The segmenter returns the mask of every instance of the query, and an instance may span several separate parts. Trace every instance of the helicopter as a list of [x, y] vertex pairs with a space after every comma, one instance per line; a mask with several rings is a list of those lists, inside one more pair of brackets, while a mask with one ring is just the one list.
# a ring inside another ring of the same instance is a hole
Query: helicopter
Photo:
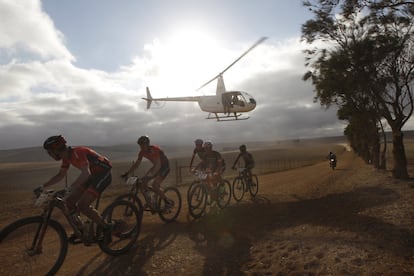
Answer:
[[262, 37], [232, 63], [216, 76], [198, 88], [196, 91], [198, 91], [215, 80], [217, 79], [216, 95], [198, 96], [170, 97], [162, 98], [153, 98], [150, 91], [149, 87], [146, 87], [146, 96], [143, 100], [147, 101], [147, 110], [150, 109], [152, 101], [163, 101], [198, 102], [200, 109], [205, 112], [209, 112], [207, 119], [215, 119], [218, 121], [224, 121], [245, 120], [250, 118], [247, 116], [243, 115], [243, 113], [251, 111], [256, 108], [256, 100], [251, 95], [246, 92], [240, 91], [228, 91], [226, 90], [223, 78], [223, 74], [248, 53], [268, 38], [266, 37]]

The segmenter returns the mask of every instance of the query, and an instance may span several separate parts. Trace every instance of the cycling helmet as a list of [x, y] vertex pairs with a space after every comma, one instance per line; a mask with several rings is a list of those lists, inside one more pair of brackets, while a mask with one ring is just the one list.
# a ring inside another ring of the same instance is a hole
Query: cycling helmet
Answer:
[[43, 147], [54, 160], [58, 161], [62, 159], [61, 155], [59, 153], [64, 151], [66, 148], [66, 141], [61, 134], [57, 136], [52, 136], [46, 139], [44, 143], [43, 142]]
[[204, 143], [204, 147], [208, 147], [212, 148], [212, 142], [211, 141], [207, 141], [205, 142]]
[[61, 134], [57, 136], [52, 136], [46, 139], [43, 144], [43, 148], [47, 150], [58, 150], [64, 148], [66, 145], [66, 141]]
[[241, 144], [239, 148], [240, 150], [241, 151], [246, 151], [246, 147], [243, 143], [242, 146]]
[[145, 135], [145, 136], [138, 137], [140, 138], [137, 140], [137, 144], [141, 145], [145, 144], [148, 145], [150, 144], [150, 140], [148, 136]]
[[193, 142], [197, 145], [203, 145], [203, 140], [201, 139], [197, 139]]

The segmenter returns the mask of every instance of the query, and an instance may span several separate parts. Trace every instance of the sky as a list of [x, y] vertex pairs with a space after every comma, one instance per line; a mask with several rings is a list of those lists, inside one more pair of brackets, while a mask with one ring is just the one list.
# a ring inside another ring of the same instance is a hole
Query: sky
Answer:
[[[250, 141], [269, 141], [342, 135], [345, 124], [336, 118], [336, 108], [324, 109], [314, 100], [315, 92], [310, 82], [303, 81], [302, 77], [307, 70], [303, 50], [310, 46], [301, 41], [301, 26], [312, 16], [299, 0], [173, 0], [61, 0], [0, 0], [0, 149], [8, 149], [41, 146], [46, 138], [52, 135], [63, 134], [70, 145], [92, 145], [101, 146], [134, 143], [140, 135], [148, 135], [153, 143], [162, 145], [170, 143], [191, 144], [197, 138], [219, 142], [246, 143]], [[246, 115], [249, 120], [224, 122], [204, 119], [209, 115], [201, 110], [196, 102], [171, 102], [155, 104], [150, 110], [146, 110], [145, 87], [149, 86], [153, 97], [168, 97], [210, 95], [215, 94], [216, 82], [211, 83], [200, 91], [195, 90], [219, 73], [264, 35], [268, 38], [223, 74], [226, 90], [246, 91], [256, 99], [257, 107]]]

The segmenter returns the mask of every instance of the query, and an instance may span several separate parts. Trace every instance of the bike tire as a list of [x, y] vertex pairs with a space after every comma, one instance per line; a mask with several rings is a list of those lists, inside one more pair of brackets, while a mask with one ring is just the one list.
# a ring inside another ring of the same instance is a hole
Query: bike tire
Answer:
[[174, 203], [172, 207], [167, 209], [165, 205], [165, 201], [160, 198], [159, 198], [157, 206], [158, 206], [158, 214], [161, 220], [162, 220], [167, 223], [169, 223], [176, 220], [181, 210], [182, 202], [181, 195], [178, 189], [174, 187], [168, 187], [164, 189], [164, 193], [168, 199], [173, 201], [173, 203]]
[[242, 177], [238, 176], [233, 180], [233, 188], [232, 186], [233, 194], [233, 198], [238, 202], [242, 200], [244, 196], [245, 190], [245, 184]]
[[199, 218], [205, 213], [207, 204], [208, 192], [206, 188], [203, 184], [199, 183], [198, 184], [194, 186], [190, 193], [190, 194], [188, 202], [189, 212], [192, 217], [196, 219]]
[[224, 180], [221, 181], [217, 187], [217, 204], [220, 208], [224, 208], [229, 205], [232, 195], [232, 191], [230, 182], [229, 181], [224, 179]]
[[44, 222], [44, 218], [40, 216], [34, 216], [18, 220], [7, 226], [0, 232], [0, 257], [2, 264], [0, 267], [0, 275], [8, 275], [11, 273], [18, 275], [55, 275], [63, 264], [68, 250], [68, 240], [66, 232], [60, 223], [52, 219], [49, 219], [47, 229], [42, 241], [42, 245], [41, 252], [35, 252], [35, 250], [31, 249], [39, 237], [38, 234], [40, 227]]
[[191, 201], [190, 200], [190, 196], [191, 192], [195, 185], [199, 184], [201, 182], [199, 181], [193, 181], [190, 185], [187, 190], [187, 202]]
[[252, 181], [249, 186], [249, 191], [252, 197], [255, 197], [257, 195], [259, 188], [259, 183], [257, 175], [252, 175]]
[[[114, 229], [112, 229], [111, 233], [103, 233], [103, 239], [98, 240], [98, 244], [102, 251], [113, 256], [117, 256], [125, 253], [134, 245], [141, 231], [142, 219], [142, 212], [138, 209], [136, 205], [131, 202], [124, 200], [116, 200], [106, 207], [102, 213], [102, 217], [105, 223], [111, 223], [115, 224]], [[103, 230], [100, 226], [97, 231], [97, 235], [99, 237]], [[124, 211], [128, 209], [128, 212]]]

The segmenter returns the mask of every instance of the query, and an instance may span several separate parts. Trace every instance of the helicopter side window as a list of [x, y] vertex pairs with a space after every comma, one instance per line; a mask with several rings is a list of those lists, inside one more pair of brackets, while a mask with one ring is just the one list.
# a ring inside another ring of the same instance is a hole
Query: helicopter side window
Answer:
[[245, 101], [242, 95], [234, 95], [233, 98], [233, 103], [234, 105], [245, 106]]
[[253, 98], [249, 98], [249, 102], [252, 104], [256, 104], [256, 102]]

